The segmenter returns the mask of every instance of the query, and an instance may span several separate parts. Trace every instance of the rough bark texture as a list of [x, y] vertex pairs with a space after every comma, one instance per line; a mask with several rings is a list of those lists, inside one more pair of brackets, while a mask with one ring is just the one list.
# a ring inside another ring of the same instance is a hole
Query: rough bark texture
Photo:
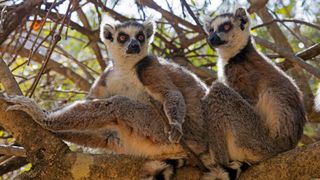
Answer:
[[244, 173], [242, 175], [240, 179], [250, 180], [251, 179], [257, 180], [261, 179], [300, 179], [298, 180], [307, 179], [315, 179], [320, 177], [320, 142], [315, 143], [304, 147], [295, 149], [279, 155], [263, 162], [250, 168]]
[[7, 91], [9, 95], [22, 95], [22, 93], [19, 87], [10, 70], [2, 58], [0, 58], [0, 81], [3, 85], [4, 87]]

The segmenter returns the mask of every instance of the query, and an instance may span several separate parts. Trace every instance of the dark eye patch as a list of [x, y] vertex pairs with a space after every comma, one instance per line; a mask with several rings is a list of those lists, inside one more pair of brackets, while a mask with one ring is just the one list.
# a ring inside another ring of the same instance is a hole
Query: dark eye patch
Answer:
[[129, 35], [126, 34], [122, 32], [119, 33], [117, 38], [118, 42], [123, 44], [124, 43], [129, 39]]
[[222, 24], [218, 27], [218, 31], [221, 32], [228, 32], [232, 29], [232, 25], [231, 22], [227, 21], [229, 22], [226, 22]]
[[142, 31], [141, 31], [137, 33], [136, 38], [140, 43], [144, 42], [145, 40], [145, 36]]

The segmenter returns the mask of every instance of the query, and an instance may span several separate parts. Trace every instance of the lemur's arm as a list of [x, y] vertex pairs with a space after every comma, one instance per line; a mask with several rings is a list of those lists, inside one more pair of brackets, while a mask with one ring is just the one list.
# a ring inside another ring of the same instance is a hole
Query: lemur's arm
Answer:
[[62, 131], [58, 131], [54, 132], [57, 136], [63, 139], [63, 140], [78, 144], [86, 147], [95, 148], [102, 148], [114, 151], [115, 153], [117, 149], [118, 149], [122, 147], [121, 141], [119, 137], [118, 138], [118, 133], [117, 131], [113, 131], [109, 129], [105, 129], [107, 130], [103, 130], [97, 131], [99, 130], [93, 131], [76, 131], [72, 130]]
[[86, 98], [87, 99], [99, 99], [106, 98], [107, 96], [106, 86], [107, 86], [106, 78], [109, 73], [111, 70], [112, 69], [111, 66], [108, 66], [100, 76], [94, 83], [90, 89], [90, 90]]
[[157, 57], [147, 56], [136, 65], [136, 70], [139, 78], [142, 83], [145, 87], [149, 94], [155, 99], [159, 101], [163, 104], [163, 108], [166, 115], [168, 119], [171, 129], [169, 139], [172, 142], [179, 142], [182, 135], [182, 124], [184, 120], [186, 112], [186, 107], [184, 99], [182, 94], [176, 86], [172, 82], [169, 76], [165, 73], [160, 64], [156, 58]]
[[148, 137], [156, 142], [167, 142], [167, 138], [164, 132], [164, 124], [160, 121], [154, 121], [154, 119], [161, 119], [160, 115], [154, 110], [152, 106], [133, 101], [128, 98], [119, 96], [115, 96], [111, 98], [105, 99], [81, 101], [76, 102], [56, 111], [47, 113], [45, 112], [32, 100], [23, 96], [18, 96], [11, 98], [6, 98], [6, 101], [14, 105], [9, 106], [8, 110], [22, 110], [28, 114], [39, 124], [45, 128], [54, 132], [66, 130], [87, 131], [101, 129], [108, 129], [109, 125], [122, 124], [132, 128], [132, 131], [136, 132], [144, 136]]

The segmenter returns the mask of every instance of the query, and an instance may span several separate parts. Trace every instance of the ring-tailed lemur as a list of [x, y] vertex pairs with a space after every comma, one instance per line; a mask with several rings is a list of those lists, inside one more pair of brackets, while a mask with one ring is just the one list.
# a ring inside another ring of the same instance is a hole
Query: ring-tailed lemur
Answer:
[[[28, 99], [22, 97], [10, 98], [6, 100], [14, 104], [8, 110], [23, 110], [30, 114], [39, 124], [55, 132], [66, 140], [72, 142], [90, 147], [99, 147], [111, 150], [118, 153], [149, 157], [150, 158], [163, 155], [170, 156], [185, 155], [186, 153], [179, 144], [169, 142], [164, 131], [164, 123], [156, 120], [162, 119], [149, 103], [149, 95], [164, 102], [160, 97], [162, 92], [154, 93], [165, 87], [164, 91], [172, 90], [177, 101], [180, 92], [186, 104], [186, 111], [185, 121], [182, 126], [186, 142], [196, 154], [209, 154], [209, 160], [205, 163], [210, 165], [212, 179], [217, 176], [223, 179], [227, 178], [220, 166], [228, 167], [232, 161], [255, 163], [276, 154], [279, 150], [278, 146], [268, 134], [268, 130], [250, 105], [236, 92], [220, 83], [213, 83], [209, 90], [194, 74], [177, 65], [157, 57], [147, 56], [148, 42], [147, 38], [152, 36], [153, 30], [148, 23], [141, 24], [134, 22], [126, 22], [115, 26], [102, 24], [102, 36], [113, 58], [114, 66], [106, 71], [95, 84], [90, 94], [94, 98], [101, 98], [116, 95], [122, 95], [131, 98], [117, 96], [106, 99], [98, 99], [91, 101], [77, 102], [59, 110], [46, 114], [35, 104]], [[141, 32], [145, 35], [145, 42], [136, 42]], [[122, 69], [117, 69], [117, 63], [122, 63]], [[133, 43], [141, 45], [132, 45], [129, 51], [129, 46]], [[143, 44], [139, 54], [138, 47]], [[118, 81], [113, 81], [110, 77], [118, 79]], [[115, 89], [108, 90], [112, 85]]]
[[191, 117], [200, 112], [200, 98], [203, 97], [207, 90], [205, 85], [194, 75], [186, 71], [177, 65], [160, 58], [148, 56], [148, 50], [154, 34], [154, 23], [147, 21], [142, 24], [132, 21], [119, 24], [114, 24], [109, 18], [109, 22], [102, 24], [100, 34], [101, 39], [105, 44], [112, 61], [111, 65], [105, 70], [100, 78], [95, 82], [90, 91], [89, 98], [107, 98], [116, 95], [126, 96], [133, 100], [145, 103], [150, 104], [150, 97], [162, 103], [163, 109], [171, 127], [169, 138], [171, 142], [178, 142], [182, 134], [182, 124], [186, 116]]
[[218, 66], [218, 78], [227, 85], [232, 88], [251, 104], [258, 113], [266, 127], [268, 128], [270, 137], [277, 146], [277, 151], [280, 152], [294, 148], [297, 144], [302, 135], [304, 125], [306, 120], [301, 93], [294, 81], [281, 70], [269, 59], [256, 50], [250, 36], [250, 18], [245, 9], [239, 7], [234, 13], [220, 15], [209, 21], [206, 25], [206, 29], [209, 35], [208, 41], [217, 51], [219, 55]]

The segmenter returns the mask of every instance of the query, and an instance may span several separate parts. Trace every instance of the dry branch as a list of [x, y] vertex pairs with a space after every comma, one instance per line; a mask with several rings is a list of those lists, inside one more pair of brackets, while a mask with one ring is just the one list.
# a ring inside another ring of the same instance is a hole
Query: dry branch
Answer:
[[307, 22], [302, 20], [294, 19], [272, 19], [274, 20], [261, 24], [257, 25], [251, 28], [252, 30], [262, 27], [266, 26], [275, 22], [290, 22], [298, 24], [303, 24], [314, 28], [318, 30], [320, 30], [320, 26], [316, 24]]
[[24, 149], [21, 147], [17, 146], [1, 145], [0, 143], [0, 154], [15, 156], [22, 157], [26, 157], [26, 153]]
[[316, 68], [305, 62], [304, 61], [304, 60], [297, 56], [293, 53], [288, 48], [282, 47], [274, 43], [268, 41], [264, 39], [254, 36], [255, 41], [265, 47], [272, 50], [288, 60], [293, 63], [298, 65], [302, 68], [304, 69], [311, 74], [318, 78], [320, 78], [320, 70], [319, 70]]
[[0, 45], [5, 41], [12, 31], [13, 32], [22, 21], [21, 20], [23, 19], [32, 12], [32, 10], [43, 2], [42, 0], [26, 0], [13, 10], [7, 12], [7, 13], [4, 17], [0, 17], [1, 18], [0, 21], [4, 23], [0, 25], [3, 27], [6, 27], [2, 29], [0, 29]]
[[[90, 84], [87, 80], [82, 77], [69, 68], [68, 68], [57, 62], [53, 60], [50, 60], [47, 67], [49, 69], [51, 69], [71, 80], [74, 83], [82, 90], [84, 91], [88, 91], [89, 90], [91, 85]], [[36, 52], [32, 58], [35, 62], [41, 63], [45, 58], [46, 57]], [[23, 48], [17, 53], [21, 56], [24, 57], [28, 57], [30, 53], [30, 50], [25, 48]], [[6, 53], [10, 53], [11, 54], [15, 53], [14, 47], [11, 46], [6, 49]], [[0, 51], [3, 51], [3, 49], [4, 48], [0, 47]]]
[[22, 95], [22, 93], [18, 85], [9, 68], [6, 64], [2, 58], [0, 58], [0, 83], [3, 84], [4, 88], [6, 89], [8, 94], [11, 95]]

